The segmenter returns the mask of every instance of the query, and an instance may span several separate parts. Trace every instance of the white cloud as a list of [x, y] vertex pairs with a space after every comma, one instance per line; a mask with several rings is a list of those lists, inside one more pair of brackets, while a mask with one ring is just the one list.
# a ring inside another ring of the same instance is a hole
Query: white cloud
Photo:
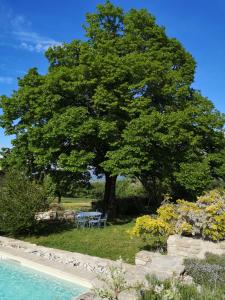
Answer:
[[0, 83], [7, 84], [12, 84], [13, 82], [13, 78], [12, 77], [4, 76], [0, 76]]
[[11, 16], [9, 15], [10, 22], [13, 28], [21, 29], [25, 27], [29, 27], [31, 26], [31, 22], [29, 22], [29, 21], [25, 19], [25, 17], [21, 15]]
[[13, 33], [15, 36], [20, 42], [20, 48], [33, 52], [33, 51], [38, 52], [43, 52], [47, 50], [48, 48], [57, 45], [58, 45], [62, 44], [52, 39], [44, 37], [34, 32], [30, 31], [24, 31], [20, 30], [22, 31], [14, 31]]
[[15, 48], [20, 48], [28, 51], [40, 53], [46, 51], [49, 47], [62, 44], [57, 41], [49, 37], [43, 36], [36, 32], [32, 30], [32, 25], [30, 21], [26, 17], [22, 15], [16, 15], [11, 9], [4, 6], [3, 5], [0, 0], [0, 25], [1, 31], [0, 36], [1, 34], [1, 45], [11, 46]]

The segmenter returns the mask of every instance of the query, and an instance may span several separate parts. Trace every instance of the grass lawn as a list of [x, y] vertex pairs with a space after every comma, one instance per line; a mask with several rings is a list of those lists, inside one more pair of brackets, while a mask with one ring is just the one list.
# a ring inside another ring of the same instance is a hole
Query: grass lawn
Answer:
[[[22, 239], [39, 245], [71, 251], [115, 260], [121, 257], [125, 262], [134, 263], [135, 254], [144, 248], [145, 244], [141, 240], [135, 239], [131, 239], [127, 231], [132, 228], [134, 224], [134, 220], [120, 220], [115, 224], [111, 224], [105, 228], [99, 229], [84, 229], [68, 228], [60, 230], [59, 225], [56, 225], [47, 232], [46, 230], [44, 234], [37, 236], [31, 236], [22, 238]], [[91, 202], [95, 199], [87, 198], [62, 198], [61, 204], [64, 209], [81, 210], [86, 211], [91, 209]], [[154, 240], [152, 240], [152, 248], [156, 244]]]
[[144, 246], [143, 242], [135, 239], [131, 239], [127, 232], [133, 225], [133, 221], [125, 224], [119, 225], [110, 225], [103, 229], [76, 229], [76, 228], [56, 233], [52, 233], [47, 235], [26, 237], [24, 240], [40, 245], [55, 248], [76, 252], [107, 258], [115, 260], [121, 257], [125, 261], [130, 263], [134, 263], [135, 254], [143, 248]]
[[62, 203], [61, 203], [64, 209], [79, 210], [83, 210], [85, 211], [91, 209], [91, 202], [95, 199], [87, 198], [67, 198], [63, 197], [62, 199]]

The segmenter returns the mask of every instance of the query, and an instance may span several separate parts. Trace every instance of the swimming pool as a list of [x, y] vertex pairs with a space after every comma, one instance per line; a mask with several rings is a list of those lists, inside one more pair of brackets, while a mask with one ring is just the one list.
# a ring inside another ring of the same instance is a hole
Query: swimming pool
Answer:
[[86, 291], [88, 289], [80, 285], [74, 284], [54, 277], [41, 272], [38, 272], [24, 266], [19, 263], [13, 262], [9, 260], [0, 259], [0, 299], [3, 300], [69, 300], [74, 299]]

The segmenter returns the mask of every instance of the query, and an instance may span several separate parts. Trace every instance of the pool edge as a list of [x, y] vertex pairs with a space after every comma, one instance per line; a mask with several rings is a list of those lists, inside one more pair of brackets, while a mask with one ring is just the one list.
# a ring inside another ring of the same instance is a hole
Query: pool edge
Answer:
[[24, 258], [18, 255], [15, 255], [8, 253], [5, 251], [0, 250], [0, 259], [10, 259], [19, 263], [23, 266], [27, 267], [36, 271], [44, 273], [59, 279], [64, 280], [68, 282], [80, 285], [88, 289], [94, 288], [90, 281], [86, 279], [76, 275], [68, 273], [64, 271], [58, 269], [53, 266], [47, 266], [43, 264], [35, 262], [30, 259]]

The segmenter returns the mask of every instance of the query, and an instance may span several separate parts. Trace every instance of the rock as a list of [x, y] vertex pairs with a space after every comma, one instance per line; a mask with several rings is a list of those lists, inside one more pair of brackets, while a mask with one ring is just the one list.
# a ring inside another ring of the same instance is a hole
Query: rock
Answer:
[[143, 250], [139, 252], [138, 252], [135, 257], [135, 264], [138, 266], [145, 266], [151, 264], [152, 260], [154, 260], [155, 257], [162, 257], [162, 254], [158, 252], [145, 251]]
[[185, 275], [181, 278], [183, 283], [186, 284], [190, 285], [194, 283], [194, 281], [192, 277], [188, 275]]
[[75, 217], [75, 215], [74, 211], [70, 210], [66, 210], [63, 214], [63, 219], [65, 219], [67, 221], [74, 221]]
[[168, 278], [172, 276], [179, 276], [184, 272], [185, 268], [183, 264], [183, 259], [184, 258], [175, 256], [167, 255], [163, 255], [157, 252], [140, 251], [136, 256], [135, 261], [137, 267], [141, 267], [144, 268], [146, 273], [152, 274], [156, 275], [159, 279], [164, 279]]
[[93, 293], [89, 292], [87, 293], [86, 293], [82, 295], [77, 298], [73, 299], [76, 300], [98, 300], [98, 299]]
[[202, 239], [198, 239], [189, 237], [185, 237], [177, 235], [173, 235], [168, 237], [167, 244], [167, 249], [168, 255], [184, 257], [197, 258], [204, 258], [206, 253], [208, 252], [216, 254], [225, 254], [225, 241], [219, 242], [206, 241]]
[[50, 210], [51, 211], [43, 212], [38, 212], [35, 216], [35, 220], [40, 221], [55, 220], [57, 219], [57, 215], [56, 211]]

